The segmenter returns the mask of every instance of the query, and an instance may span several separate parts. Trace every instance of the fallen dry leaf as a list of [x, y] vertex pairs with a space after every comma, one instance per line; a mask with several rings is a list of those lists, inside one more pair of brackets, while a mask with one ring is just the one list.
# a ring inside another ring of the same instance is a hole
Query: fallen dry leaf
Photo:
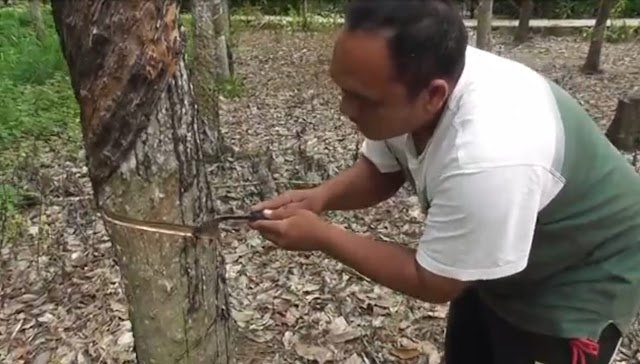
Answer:
[[341, 364], [365, 364], [363, 360], [362, 360], [360, 356], [354, 353], [346, 360]]
[[295, 344], [295, 350], [298, 355], [308, 360], [314, 360], [321, 364], [334, 360], [334, 353], [330, 350], [326, 348], [318, 346], [308, 345], [299, 342]]
[[361, 330], [353, 328], [346, 322], [345, 318], [341, 316], [335, 319], [331, 324], [329, 328], [330, 330], [329, 334], [327, 338], [330, 342], [335, 343], [343, 343], [357, 338], [361, 336], [362, 334]]
[[[101, 221], [96, 218], [91, 202], [92, 191], [83, 154], [70, 156], [46, 144], [39, 152], [28, 156], [33, 170], [48, 174], [55, 181], [45, 209], [46, 226], [40, 226], [40, 208], [24, 212], [24, 232], [16, 242], [0, 246], [0, 281], [3, 303], [0, 307], [0, 353], [3, 362], [19, 364], [33, 363], [40, 353], [50, 352], [49, 363], [83, 363], [135, 364], [129, 312], [114, 251]], [[397, 337], [430, 338], [436, 347], [442, 346], [447, 305], [430, 305], [385, 289], [320, 253], [295, 253], [278, 250], [253, 231], [239, 225], [221, 227], [232, 318], [238, 323], [241, 338], [247, 337], [246, 360], [237, 364], [259, 363], [286, 364], [302, 363], [305, 356], [351, 364], [394, 363], [406, 358], [431, 364], [438, 353], [426, 344], [397, 342]], [[329, 79], [328, 68], [334, 34], [276, 30], [243, 31], [234, 32], [234, 57], [237, 79], [242, 81], [243, 95], [220, 101], [221, 125], [226, 142], [241, 153], [207, 167], [217, 207], [226, 212], [241, 212], [262, 198], [261, 186], [257, 182], [249, 154], [273, 158], [271, 174], [279, 192], [308, 185], [307, 181], [329, 178], [352, 164], [360, 138], [338, 110], [339, 90]], [[605, 44], [602, 62], [605, 73], [589, 77], [578, 73], [589, 43], [583, 39], [570, 37], [536, 37], [519, 47], [510, 46], [510, 40], [496, 33], [494, 52], [526, 63], [567, 88], [586, 106], [603, 128], [611, 120], [618, 97], [640, 83], [637, 61], [640, 57], [640, 42]], [[415, 248], [423, 229], [424, 217], [414, 196], [404, 187], [396, 196], [375, 207], [354, 212], [329, 212], [328, 218], [346, 229]], [[640, 334], [636, 328], [625, 338], [616, 361], [640, 363]], [[17, 179], [14, 185], [28, 188], [34, 179], [30, 175]], [[300, 342], [315, 343], [315, 347]]]

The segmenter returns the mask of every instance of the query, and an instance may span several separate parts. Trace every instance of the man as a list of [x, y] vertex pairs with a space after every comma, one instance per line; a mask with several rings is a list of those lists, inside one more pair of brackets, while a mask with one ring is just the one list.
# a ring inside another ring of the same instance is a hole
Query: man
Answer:
[[[621, 337], [634, 317], [640, 301], [640, 178], [577, 102], [556, 85], [524, 65], [468, 46], [466, 30], [456, 8], [446, 0], [353, 0], [348, 7], [344, 28], [337, 37], [329, 74], [342, 91], [341, 110], [366, 138], [361, 157], [354, 166], [316, 188], [289, 192], [253, 207], [272, 210], [268, 219], [250, 224], [269, 240], [287, 250], [321, 250], [384, 286], [433, 304], [451, 302], [445, 346], [445, 363], [536, 364], [610, 363]], [[427, 214], [423, 235], [416, 250], [351, 233], [318, 217], [322, 211], [359, 209], [372, 206], [392, 196], [407, 179], [413, 186]]]

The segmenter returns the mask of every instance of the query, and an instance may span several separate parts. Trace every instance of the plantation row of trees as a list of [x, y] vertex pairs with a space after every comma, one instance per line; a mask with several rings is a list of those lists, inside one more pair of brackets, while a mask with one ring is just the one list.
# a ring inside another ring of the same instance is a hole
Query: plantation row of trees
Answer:
[[[305, 6], [315, 13], [320, 12], [338, 12], [344, 4], [346, 0], [241, 0], [231, 2], [230, 7], [232, 12], [253, 9], [265, 14], [278, 15], [297, 13]], [[551, 19], [562, 18], [596, 18], [600, 0], [545, 0], [535, 2], [532, 12], [534, 18], [547, 18]], [[493, 0], [494, 16], [504, 18], [518, 18], [522, 0]], [[615, 16], [622, 17], [640, 17], [640, 0], [624, 0], [619, 2]], [[457, 0], [465, 10], [473, 17], [472, 10], [478, 7], [479, 0]], [[183, 0], [184, 4], [190, 0]]]

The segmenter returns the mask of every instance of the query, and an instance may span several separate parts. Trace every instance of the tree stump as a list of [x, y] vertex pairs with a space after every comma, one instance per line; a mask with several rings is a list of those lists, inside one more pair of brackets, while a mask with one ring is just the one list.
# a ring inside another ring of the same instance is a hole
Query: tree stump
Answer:
[[625, 152], [633, 152], [640, 148], [640, 89], [619, 100], [614, 117], [606, 132], [606, 136], [616, 148]]

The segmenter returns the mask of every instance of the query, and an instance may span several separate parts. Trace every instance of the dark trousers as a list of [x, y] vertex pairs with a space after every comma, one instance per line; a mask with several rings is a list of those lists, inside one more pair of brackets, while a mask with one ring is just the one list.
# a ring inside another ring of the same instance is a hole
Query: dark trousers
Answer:
[[512, 325], [501, 318], [482, 302], [476, 291], [472, 287], [450, 303], [445, 342], [444, 364], [532, 364], [536, 363], [551, 364], [610, 364], [620, 341], [621, 334], [614, 325], [609, 325], [603, 332], [598, 343], [582, 340], [573, 340], [558, 338], [527, 332]]

